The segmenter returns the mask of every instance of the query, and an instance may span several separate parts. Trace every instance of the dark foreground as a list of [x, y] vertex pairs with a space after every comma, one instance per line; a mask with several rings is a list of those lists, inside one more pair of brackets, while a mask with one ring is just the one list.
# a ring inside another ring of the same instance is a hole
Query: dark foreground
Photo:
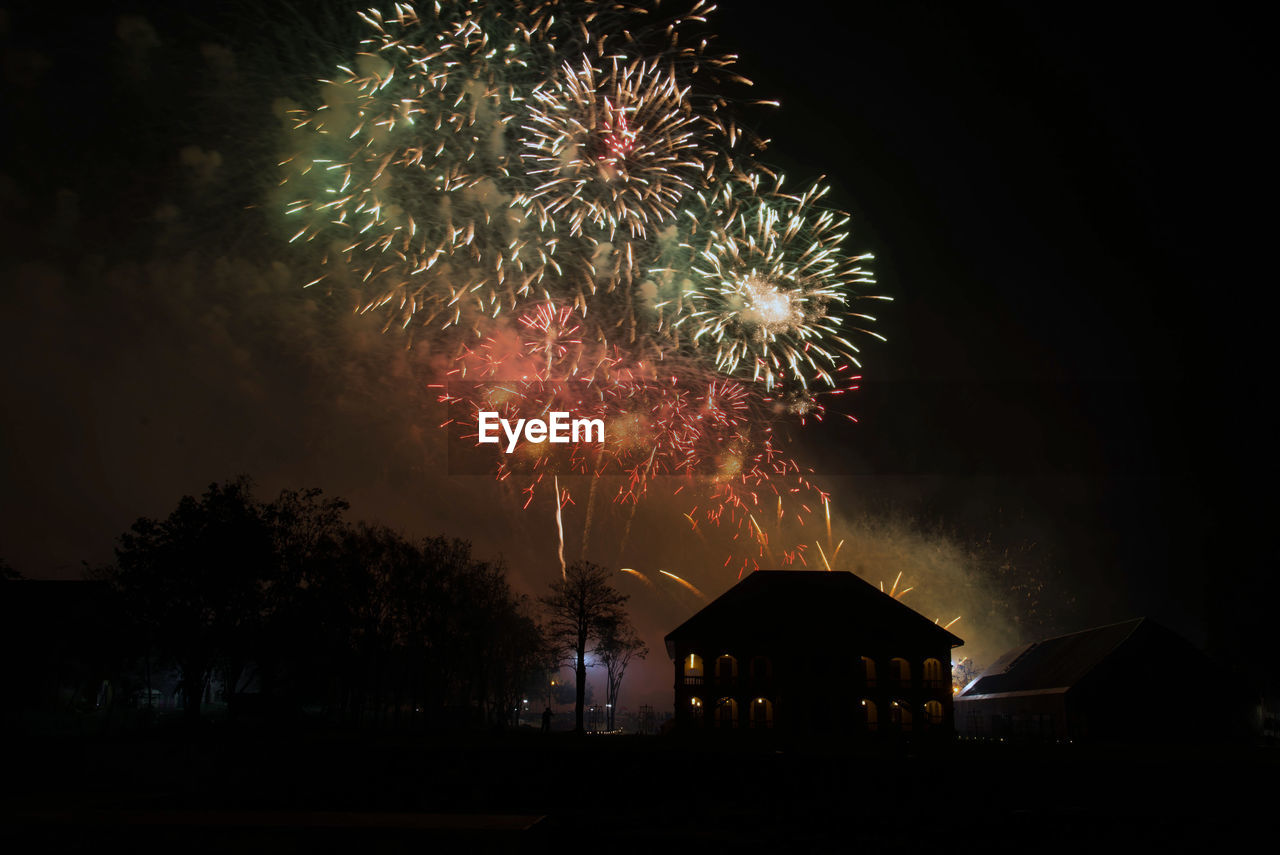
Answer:
[[680, 740], [672, 737], [588, 737], [524, 732], [487, 736], [382, 739], [308, 730], [244, 731], [213, 727], [193, 740], [178, 731], [141, 736], [6, 740], [0, 846], [5, 851], [147, 851], [280, 853], [465, 851], [664, 852], [984, 851], [989, 852], [1212, 851], [1248, 841], [1275, 848], [1275, 800], [1280, 752], [1275, 747], [1014, 745], [959, 742], [940, 746], [885, 745], [870, 749], [822, 743], [775, 745]]

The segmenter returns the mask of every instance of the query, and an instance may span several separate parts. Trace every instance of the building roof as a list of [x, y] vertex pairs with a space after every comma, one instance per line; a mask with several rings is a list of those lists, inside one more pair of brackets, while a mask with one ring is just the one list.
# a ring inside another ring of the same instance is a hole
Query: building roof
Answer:
[[1006, 652], [959, 694], [958, 700], [1009, 694], [1064, 692], [1076, 684], [1144, 626], [1154, 626], [1148, 619], [1140, 618], [1034, 642]]
[[895, 638], [905, 635], [927, 638], [954, 648], [963, 644], [962, 639], [850, 572], [792, 571], [754, 571], [665, 636], [669, 654], [673, 659], [675, 642], [723, 638], [755, 638], [763, 640], [849, 634], [863, 629], [871, 636]]

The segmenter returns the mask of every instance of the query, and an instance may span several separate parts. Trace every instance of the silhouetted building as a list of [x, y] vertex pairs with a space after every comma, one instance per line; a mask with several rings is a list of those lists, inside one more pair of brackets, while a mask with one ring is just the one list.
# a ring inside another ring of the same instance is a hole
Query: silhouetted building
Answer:
[[1250, 704], [1255, 704], [1246, 688], [1228, 670], [1180, 636], [1149, 619], [1141, 618], [1027, 644], [1005, 653], [959, 694], [956, 700], [957, 727], [962, 736], [1048, 740], [1092, 740], [1200, 739], [1247, 733]]
[[815, 571], [759, 571], [752, 573], [665, 637], [666, 649], [675, 667], [675, 722], [680, 729], [771, 729], [796, 733], [920, 733], [949, 734], [953, 732], [950, 650], [964, 643], [958, 637], [851, 573]]

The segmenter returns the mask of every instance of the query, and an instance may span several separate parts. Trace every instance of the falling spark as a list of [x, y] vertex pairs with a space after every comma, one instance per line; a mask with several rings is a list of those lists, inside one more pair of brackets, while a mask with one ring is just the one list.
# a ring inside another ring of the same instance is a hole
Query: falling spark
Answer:
[[650, 579], [644, 574], [631, 568], [620, 568], [619, 572], [624, 573], [639, 579], [648, 587], [652, 589], [655, 587]]
[[705, 600], [706, 597], [701, 590], [684, 579], [674, 574], [664, 570], [659, 570], [659, 573], [667, 576], [680, 584], [700, 598]]
[[558, 556], [562, 569], [562, 579], [567, 579], [567, 569], [564, 554], [564, 534], [562, 514], [563, 503], [561, 499], [560, 489], [558, 483], [558, 475], [554, 478], [556, 498], [556, 522], [559, 536], [558, 547]]
[[815, 545], [817, 548], [825, 566], [828, 572], [832, 571], [831, 565], [822, 549], [821, 544], [815, 541]]
[[832, 542], [832, 532], [830, 508], [830, 504], [829, 497], [824, 496], [823, 500], [828, 547], [830, 547]]

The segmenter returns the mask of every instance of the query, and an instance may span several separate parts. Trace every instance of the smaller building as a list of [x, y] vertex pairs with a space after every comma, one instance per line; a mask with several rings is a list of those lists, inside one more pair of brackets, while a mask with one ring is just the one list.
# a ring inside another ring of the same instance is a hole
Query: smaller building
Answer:
[[1030, 643], [1006, 652], [956, 697], [957, 729], [962, 736], [1035, 740], [1091, 740], [1124, 741], [1205, 739], [1245, 733], [1250, 697], [1243, 685], [1222, 666], [1182, 637], [1149, 619], [1142, 618]]
[[849, 572], [801, 571], [759, 571], [752, 573], [665, 637], [666, 649], [675, 669], [675, 725], [682, 730], [765, 730], [807, 734], [920, 734], [949, 735], [953, 732], [951, 650], [964, 643], [958, 637]]

